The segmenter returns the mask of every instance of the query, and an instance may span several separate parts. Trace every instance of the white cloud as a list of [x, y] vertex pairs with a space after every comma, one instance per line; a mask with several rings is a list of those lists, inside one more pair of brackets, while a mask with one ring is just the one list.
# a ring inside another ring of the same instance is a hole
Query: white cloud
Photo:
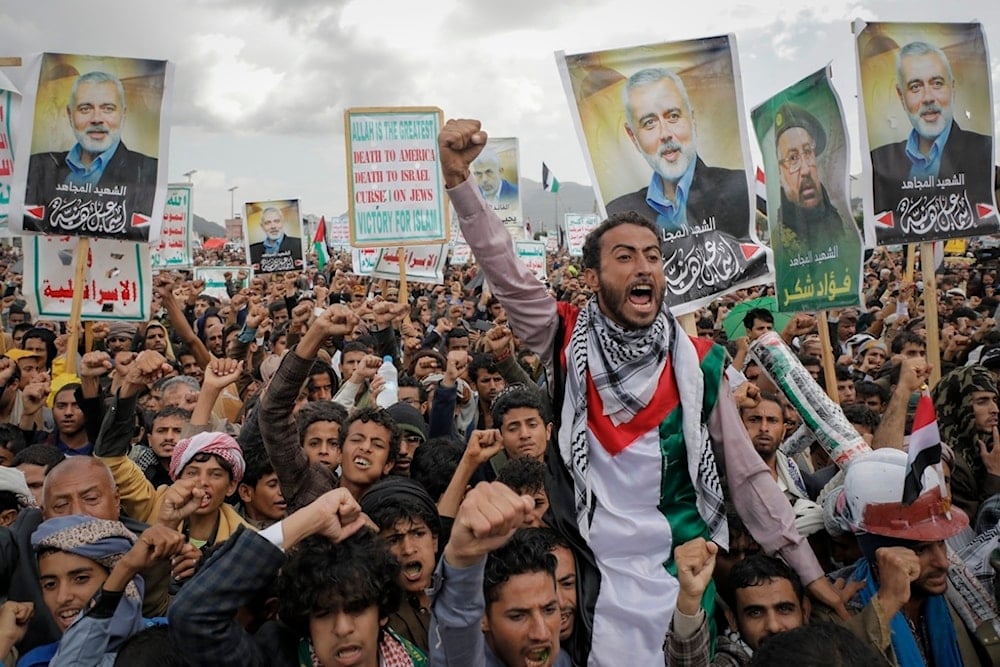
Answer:
[[204, 63], [192, 104], [199, 110], [207, 112], [229, 127], [237, 127], [261, 107], [269, 104], [271, 96], [264, 92], [278, 89], [285, 75], [268, 67], [259, 67], [242, 58], [246, 44], [243, 39], [216, 33], [195, 36], [193, 40], [193, 58]]

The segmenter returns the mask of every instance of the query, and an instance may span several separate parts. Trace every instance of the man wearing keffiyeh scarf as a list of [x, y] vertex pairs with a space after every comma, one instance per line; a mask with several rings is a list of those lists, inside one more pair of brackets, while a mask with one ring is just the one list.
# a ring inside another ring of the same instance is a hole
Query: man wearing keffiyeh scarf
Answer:
[[954, 503], [974, 519], [981, 502], [1000, 491], [1000, 451], [993, 444], [998, 415], [998, 393], [996, 384], [990, 371], [981, 366], [974, 365], [953, 370], [942, 377], [932, 390], [942, 443], [952, 448], [955, 454], [951, 472], [951, 487]]
[[507, 311], [513, 332], [552, 370], [555, 412], [559, 416], [558, 451], [549, 452], [551, 516], [545, 519], [571, 540], [578, 552], [581, 598], [573, 652], [576, 664], [617, 665], [626, 654], [634, 664], [663, 664], [662, 632], [670, 620], [678, 590], [672, 546], [700, 536], [727, 546], [726, 524], [722, 510], [724, 487], [738, 503], [752, 536], [771, 553], [779, 552], [796, 570], [814, 595], [841, 607], [807, 544], [795, 531], [793, 513], [751, 445], [723, 376], [724, 351], [710, 342], [689, 338], [663, 304], [665, 286], [659, 229], [636, 213], [616, 216], [593, 231], [585, 244], [583, 278], [596, 296], [582, 309], [556, 300], [514, 256], [500, 220], [483, 201], [468, 168], [487, 140], [477, 120], [450, 120], [438, 138], [443, 175], [464, 234], [496, 296]]
[[184, 543], [183, 534], [161, 526], [150, 527], [139, 539], [119, 522], [80, 515], [54, 517], [40, 524], [30, 539], [38, 557], [39, 578], [45, 604], [65, 634], [56, 644], [38, 647], [24, 656], [18, 665], [104, 665], [113, 663], [115, 653], [126, 640], [144, 627], [141, 610], [145, 583], [138, 573], [160, 560], [177, 555]]

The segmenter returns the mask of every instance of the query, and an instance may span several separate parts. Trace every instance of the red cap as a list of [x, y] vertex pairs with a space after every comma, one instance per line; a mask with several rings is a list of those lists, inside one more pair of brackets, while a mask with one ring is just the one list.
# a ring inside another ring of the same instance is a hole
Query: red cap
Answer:
[[904, 506], [901, 502], [879, 503], [869, 503], [864, 506], [863, 515], [863, 527], [865, 531], [872, 534], [923, 542], [943, 540], [953, 536], [969, 526], [969, 520], [964, 511], [951, 505], [951, 499], [942, 497], [940, 488], [934, 488], [924, 492], [910, 506]]

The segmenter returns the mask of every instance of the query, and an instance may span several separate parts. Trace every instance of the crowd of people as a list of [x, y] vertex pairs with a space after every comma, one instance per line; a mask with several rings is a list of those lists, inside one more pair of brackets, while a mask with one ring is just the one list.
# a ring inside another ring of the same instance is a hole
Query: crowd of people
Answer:
[[[939, 271], [936, 286], [906, 278], [904, 255], [881, 248], [865, 260], [864, 302], [824, 320], [801, 312], [778, 329], [782, 340], [874, 451], [841, 471], [751, 354], [754, 340], [775, 327], [771, 310], [746, 308], [738, 335], [726, 336], [731, 310], [774, 289], [767, 284], [726, 295], [696, 313], [689, 331], [663, 305], [664, 281], [657, 226], [632, 212], [614, 215], [590, 233], [580, 258], [552, 254], [548, 282], [541, 283], [517, 261], [502, 225], [480, 194], [469, 168], [486, 142], [477, 122], [450, 120], [439, 139], [444, 182], [477, 262], [447, 268], [444, 284], [400, 283], [359, 276], [343, 254], [323, 268], [250, 276], [234, 268], [220, 300], [183, 271], [158, 274], [150, 322], [91, 323], [71, 358], [64, 323], [35, 319], [21, 297], [16, 249], [0, 255], [5, 333], [0, 340], [0, 654], [5, 665], [323, 665], [400, 666], [729, 665], [983, 665], [1000, 663], [995, 566], [1000, 569], [1000, 454], [996, 270], [986, 265]], [[944, 451], [942, 465], [927, 467], [914, 502], [902, 503], [908, 465], [906, 447], [933, 368], [942, 375], [930, 390]], [[929, 356], [925, 333], [932, 327], [940, 334], [940, 353]], [[926, 296], [937, 299], [938, 322], [923, 317]]]

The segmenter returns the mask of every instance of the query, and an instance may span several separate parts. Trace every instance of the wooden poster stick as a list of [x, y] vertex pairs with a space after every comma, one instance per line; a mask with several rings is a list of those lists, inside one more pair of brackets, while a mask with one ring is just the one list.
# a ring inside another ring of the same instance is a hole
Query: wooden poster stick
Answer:
[[817, 329], [820, 337], [822, 353], [822, 363], [827, 394], [836, 404], [840, 402], [835, 369], [835, 363], [838, 353], [833, 349], [829, 330], [828, 313], [825, 309], [817, 313], [818, 324]]
[[76, 248], [74, 269], [73, 293], [69, 326], [69, 340], [66, 353], [66, 372], [71, 373], [76, 373], [77, 361], [77, 354], [80, 335], [80, 326], [84, 286], [89, 255], [89, 238], [80, 236]]
[[681, 315], [677, 318], [683, 329], [689, 336], [696, 337], [697, 335], [697, 327], [694, 313], [685, 313], [687, 314]]
[[919, 246], [918, 244], [908, 244], [907, 261], [903, 278], [905, 282], [913, 283], [914, 281], [916, 256]]
[[408, 290], [406, 268], [406, 255], [404, 247], [400, 247], [397, 252], [399, 257], [399, 261], [400, 283], [398, 295], [398, 303], [408, 303]]
[[937, 288], [934, 263], [933, 246], [931, 242], [924, 242], [920, 244], [921, 250], [921, 267], [924, 286], [923, 293], [927, 351], [927, 358], [932, 367], [928, 383], [929, 388], [933, 388], [941, 377], [940, 339], [938, 325]]

